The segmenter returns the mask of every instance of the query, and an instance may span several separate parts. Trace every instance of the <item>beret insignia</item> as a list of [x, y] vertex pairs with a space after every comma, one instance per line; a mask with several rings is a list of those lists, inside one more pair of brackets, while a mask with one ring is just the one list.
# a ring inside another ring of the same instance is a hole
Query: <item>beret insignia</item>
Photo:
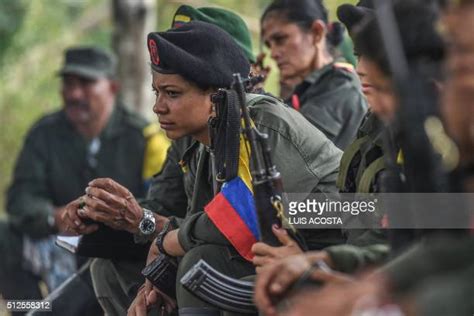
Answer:
[[173, 26], [171, 27], [176, 28], [181, 27], [182, 25], [191, 21], [191, 17], [184, 15], [176, 15], [173, 22]]
[[155, 40], [151, 39], [149, 39], [148, 45], [149, 47], [150, 57], [153, 64], [158, 65], [159, 65], [160, 61], [158, 53], [158, 50], [157, 45]]

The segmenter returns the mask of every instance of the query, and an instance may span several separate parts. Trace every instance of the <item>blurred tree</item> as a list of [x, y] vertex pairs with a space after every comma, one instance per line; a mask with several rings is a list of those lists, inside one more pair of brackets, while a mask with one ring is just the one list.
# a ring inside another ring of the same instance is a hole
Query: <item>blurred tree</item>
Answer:
[[26, 10], [26, 6], [23, 0], [2, 0], [0, 4], [0, 66], [2, 61], [4, 53], [9, 46], [15, 34], [19, 29], [23, 23]]
[[151, 91], [150, 84], [148, 60], [148, 55], [146, 43], [146, 37], [148, 33], [156, 29], [156, 0], [112, 0], [114, 27], [112, 42], [119, 61], [118, 78], [121, 85], [121, 96], [125, 103], [143, 114], [149, 113], [150, 107], [153, 101], [153, 95]]

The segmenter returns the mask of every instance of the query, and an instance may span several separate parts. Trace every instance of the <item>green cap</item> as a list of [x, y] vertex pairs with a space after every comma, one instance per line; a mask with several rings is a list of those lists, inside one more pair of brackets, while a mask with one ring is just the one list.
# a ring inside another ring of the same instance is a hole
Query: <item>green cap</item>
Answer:
[[58, 72], [59, 76], [70, 75], [76, 75], [90, 79], [107, 78], [111, 78], [115, 76], [116, 64], [116, 58], [111, 54], [103, 50], [96, 47], [73, 47], [66, 50], [63, 67]]
[[229, 33], [242, 49], [251, 63], [255, 63], [256, 59], [252, 51], [252, 45], [250, 33], [246, 24], [242, 18], [233, 12], [224, 9], [211, 7], [194, 8], [188, 5], [183, 5], [179, 7], [174, 16], [172, 24], [172, 28], [176, 28], [179, 27], [185, 23], [195, 20], [201, 21], [213, 24], [219, 27]]

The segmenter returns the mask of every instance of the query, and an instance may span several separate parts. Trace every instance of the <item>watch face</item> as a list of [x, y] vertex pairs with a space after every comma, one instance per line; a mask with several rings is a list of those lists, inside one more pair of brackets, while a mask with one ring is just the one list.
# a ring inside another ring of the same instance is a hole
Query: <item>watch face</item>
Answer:
[[148, 235], [152, 234], [155, 230], [155, 224], [152, 220], [148, 219], [144, 219], [140, 224], [139, 229], [140, 227], [140, 230], [143, 234]]

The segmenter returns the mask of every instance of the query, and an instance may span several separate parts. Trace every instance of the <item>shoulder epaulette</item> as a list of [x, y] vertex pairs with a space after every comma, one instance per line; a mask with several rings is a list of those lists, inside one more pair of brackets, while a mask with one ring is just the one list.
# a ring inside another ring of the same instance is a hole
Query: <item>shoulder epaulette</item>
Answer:
[[159, 128], [157, 124], [153, 123], [154, 124], [150, 124], [143, 129], [143, 134], [146, 140], [146, 144], [143, 167], [142, 173], [143, 179], [148, 179], [157, 173], [160, 172], [165, 162], [168, 148], [170, 145], [170, 140], [166, 136]]
[[396, 163], [399, 165], [403, 165], [404, 163], [404, 155], [402, 151], [403, 150], [399, 150], [398, 154], [397, 155]]
[[355, 73], [355, 70], [353, 65], [349, 63], [343, 62], [336, 62], [333, 64], [335, 69], [340, 69], [353, 73]]
[[154, 134], [158, 134], [160, 131], [158, 124], [154, 123], [151, 123], [149, 124], [143, 128], [142, 133], [143, 131], [143, 136], [146, 138], [148, 138], [154, 135]]

